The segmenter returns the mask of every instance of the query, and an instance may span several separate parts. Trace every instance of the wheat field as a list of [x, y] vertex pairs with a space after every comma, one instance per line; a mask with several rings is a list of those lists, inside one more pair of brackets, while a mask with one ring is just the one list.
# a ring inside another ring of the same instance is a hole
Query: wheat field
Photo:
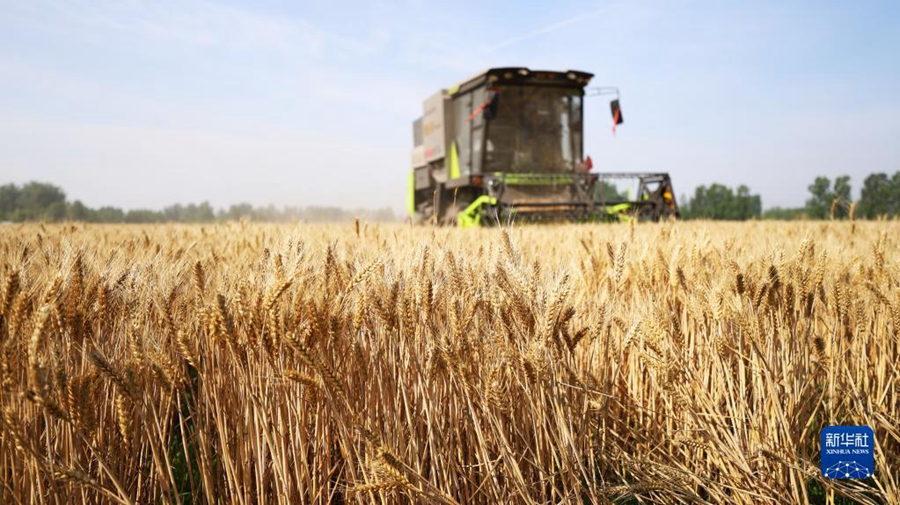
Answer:
[[[471, 230], [383, 225], [276, 226], [244, 223], [198, 226], [11, 225], [0, 227], [0, 380], [3, 384], [0, 435], [0, 503], [265, 503], [525, 503], [900, 503], [900, 222], [715, 223], [708, 222], [520, 227]], [[869, 425], [875, 432], [876, 473], [867, 480], [825, 480], [819, 469], [819, 430], [834, 424]]]

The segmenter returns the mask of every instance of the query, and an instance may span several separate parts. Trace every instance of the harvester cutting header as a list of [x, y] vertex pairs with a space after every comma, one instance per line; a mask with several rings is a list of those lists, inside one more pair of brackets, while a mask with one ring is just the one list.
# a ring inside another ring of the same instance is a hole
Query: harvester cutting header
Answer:
[[[472, 226], [498, 220], [575, 221], [639, 219], [657, 219], [679, 213], [668, 173], [594, 173], [590, 158], [584, 156], [583, 115], [586, 87], [594, 75], [578, 71], [555, 72], [513, 67], [490, 69], [448, 89], [440, 91], [425, 100], [422, 117], [413, 123], [414, 144], [408, 196], [408, 210], [415, 221]], [[620, 195], [609, 180], [636, 180], [636, 195]], [[619, 100], [610, 102], [614, 126], [623, 122]]]

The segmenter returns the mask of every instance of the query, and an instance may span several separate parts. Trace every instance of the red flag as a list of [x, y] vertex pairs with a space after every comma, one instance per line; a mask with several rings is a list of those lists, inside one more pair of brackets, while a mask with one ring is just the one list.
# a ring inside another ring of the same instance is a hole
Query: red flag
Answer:
[[620, 104], [618, 99], [616, 99], [612, 101], [611, 100], [610, 105], [613, 117], [613, 122], [612, 131], [614, 136], [616, 133], [616, 129], [619, 124], [623, 123], [623, 118], [621, 112]]

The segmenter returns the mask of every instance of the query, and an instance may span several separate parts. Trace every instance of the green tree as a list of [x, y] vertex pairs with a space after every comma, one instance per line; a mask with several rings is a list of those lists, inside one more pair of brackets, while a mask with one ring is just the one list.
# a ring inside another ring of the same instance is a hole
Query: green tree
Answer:
[[6, 220], [11, 219], [13, 212], [18, 208], [19, 188], [14, 184], [7, 184], [0, 187], [0, 220]]
[[759, 217], [761, 213], [761, 199], [759, 195], [752, 195], [748, 186], [742, 185], [737, 188], [737, 192], [722, 184], [714, 183], [708, 187], [704, 186], [697, 187], [693, 197], [683, 206], [682, 213], [687, 219], [694, 219], [699, 218], [725, 220], [744, 220]]
[[67, 218], [72, 221], [88, 221], [90, 217], [90, 209], [85, 206], [80, 200], [77, 200], [70, 205], [69, 204]]
[[185, 216], [185, 212], [184, 207], [180, 204], [176, 204], [165, 207], [162, 212], [164, 216], [164, 220], [168, 222], [182, 222]]
[[833, 193], [830, 188], [831, 184], [829, 178], [820, 176], [815, 178], [814, 182], [808, 187], [811, 196], [806, 202], [806, 212], [809, 217], [815, 219], [824, 219], [828, 216], [830, 208], [834, 198]]
[[898, 171], [893, 174], [889, 187], [891, 196], [889, 200], [889, 213], [894, 216], [900, 215], [900, 171]]
[[752, 195], [749, 188], [745, 185], [740, 185], [737, 189], [732, 208], [736, 211], [735, 219], [739, 219], [744, 220], [760, 216], [762, 211], [761, 197], [758, 195]]
[[158, 211], [143, 209], [136, 209], [130, 210], [125, 214], [125, 221], [129, 223], [159, 223], [165, 221], [163, 214]]
[[203, 202], [196, 207], [196, 212], [193, 218], [193, 222], [201, 222], [206, 223], [215, 221], [215, 213], [212, 207], [209, 202]]
[[858, 208], [858, 216], [871, 219], [881, 216], [896, 216], [900, 211], [900, 170], [890, 178], [884, 173], [870, 174], [864, 181]]
[[57, 222], [65, 220], [67, 215], [67, 206], [65, 200], [53, 202], [42, 211], [42, 218], [48, 221]]
[[835, 198], [841, 199], [843, 201], [851, 201], [851, 186], [849, 182], [851, 176], [845, 175], [836, 178], [834, 184], [834, 194]]
[[61, 202], [65, 202], [65, 194], [61, 188], [48, 183], [30, 182], [22, 186], [17, 202], [17, 207], [31, 209], [37, 211], [43, 211], [55, 203]]
[[125, 221], [125, 215], [122, 209], [109, 206], [104, 206], [92, 212], [92, 221], [104, 223], [120, 223]]
[[808, 188], [811, 196], [806, 203], [806, 210], [809, 217], [815, 219], [825, 219], [831, 216], [832, 206], [837, 202], [835, 209], [835, 217], [839, 218], [847, 216], [851, 197], [851, 186], [849, 182], [850, 177], [845, 174], [836, 178], [833, 187], [828, 177], [818, 176]]
[[253, 215], [254, 210], [251, 204], [247, 203], [243, 203], [239, 204], [231, 205], [227, 211], [219, 214], [220, 219], [236, 221], [242, 219], [251, 219]]
[[848, 216], [849, 212], [849, 208], [851, 201], [851, 195], [850, 176], [844, 175], [836, 178], [834, 182], [833, 193], [834, 191], [834, 200], [831, 202], [833, 207], [835, 199], [837, 202], [837, 206], [835, 207], [834, 218], [843, 218]]
[[[15, 201], [12, 212], [6, 217], [15, 221], [38, 220], [60, 220], [65, 218], [66, 210], [65, 193], [58, 187], [51, 184], [36, 182], [30, 182], [19, 188], [5, 186], [4, 191], [4, 198], [8, 199], [15, 195]], [[3, 206], [8, 206], [9, 202], [4, 202]]]

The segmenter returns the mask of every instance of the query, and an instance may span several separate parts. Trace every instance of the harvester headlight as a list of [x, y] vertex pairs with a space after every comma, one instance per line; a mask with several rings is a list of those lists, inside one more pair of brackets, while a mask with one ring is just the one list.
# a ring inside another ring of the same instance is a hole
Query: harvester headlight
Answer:
[[505, 78], [503, 79], [511, 79], [513, 76], [512, 72], [505, 72], [503, 77]]
[[526, 76], [529, 74], [529, 70], [523, 68], [518, 70], [518, 74], [522, 76]]
[[577, 75], [573, 72], [568, 72], [566, 75], [569, 80], [575, 80], [577, 79]]

